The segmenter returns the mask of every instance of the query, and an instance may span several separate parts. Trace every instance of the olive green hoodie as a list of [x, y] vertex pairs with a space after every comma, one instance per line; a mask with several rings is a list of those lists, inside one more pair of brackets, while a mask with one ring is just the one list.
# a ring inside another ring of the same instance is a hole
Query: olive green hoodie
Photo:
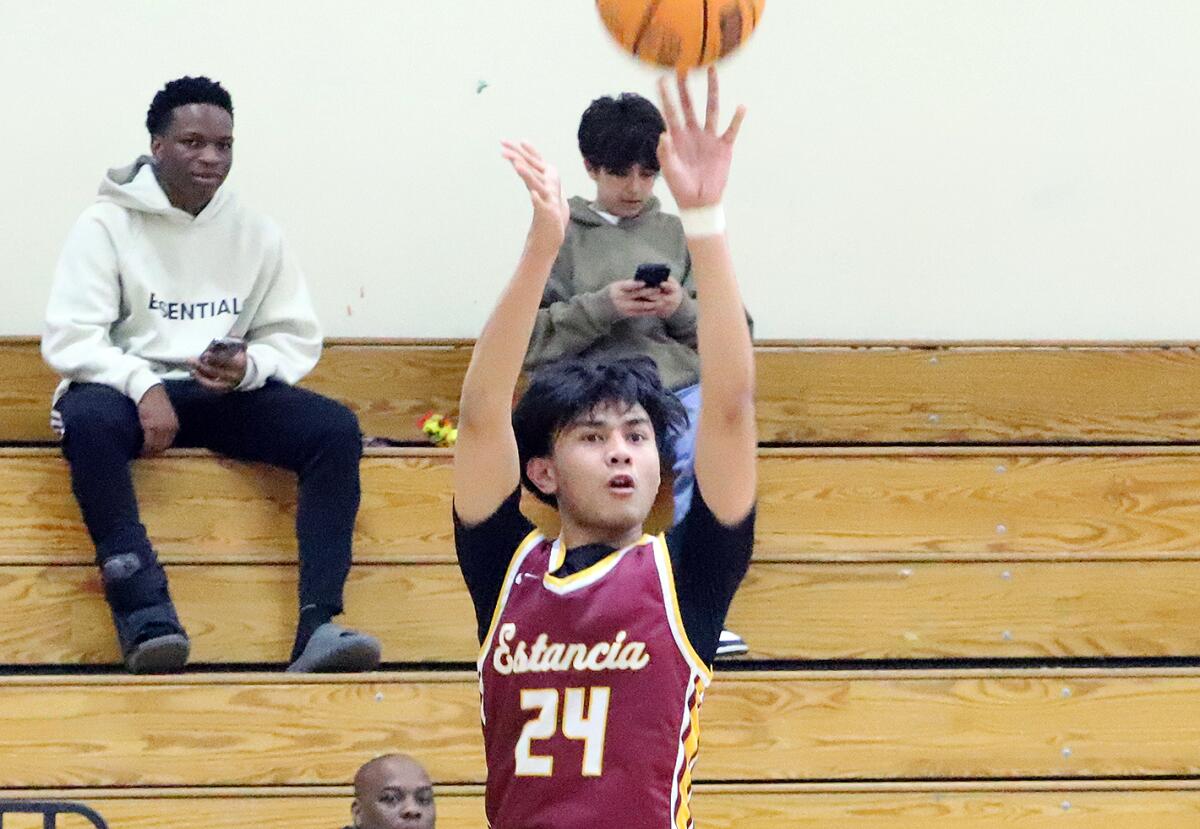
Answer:
[[[614, 357], [649, 356], [655, 360], [665, 388], [677, 390], [699, 382], [699, 363], [697, 349], [697, 306], [686, 242], [679, 218], [662, 212], [658, 199], [652, 197], [638, 217], [620, 219], [615, 225], [595, 212], [582, 197], [570, 199], [571, 219], [560, 253], [551, 271], [526, 358], [527, 370], [563, 357], [601, 354]], [[669, 318], [620, 318], [608, 294], [610, 283], [633, 278], [639, 265], [649, 263], [669, 265], [670, 275], [681, 283], [685, 292], [679, 309]]]

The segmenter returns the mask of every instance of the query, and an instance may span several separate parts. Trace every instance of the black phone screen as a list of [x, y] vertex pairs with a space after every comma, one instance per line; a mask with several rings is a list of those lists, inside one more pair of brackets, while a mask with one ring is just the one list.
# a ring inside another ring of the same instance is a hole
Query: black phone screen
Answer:
[[648, 287], [657, 287], [666, 281], [670, 273], [670, 266], [663, 264], [654, 264], [646, 263], [638, 266], [635, 275], [635, 279], [643, 283]]

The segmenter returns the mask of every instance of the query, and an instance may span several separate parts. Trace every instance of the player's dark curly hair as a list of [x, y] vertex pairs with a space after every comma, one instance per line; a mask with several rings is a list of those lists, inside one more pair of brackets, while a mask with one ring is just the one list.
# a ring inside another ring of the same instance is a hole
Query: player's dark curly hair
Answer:
[[624, 175], [635, 162], [646, 170], [659, 171], [657, 148], [660, 136], [667, 129], [662, 116], [653, 103], [636, 93], [623, 93], [615, 98], [608, 96], [594, 99], [582, 115], [577, 135], [580, 152], [589, 165], [617, 175]]
[[638, 403], [645, 409], [653, 427], [661, 470], [672, 470], [675, 458], [673, 434], [681, 430], [688, 422], [687, 412], [678, 398], [662, 386], [655, 363], [648, 357], [613, 359], [573, 357], [550, 363], [535, 372], [527, 389], [514, 409], [513, 426], [519, 451], [521, 480], [528, 490], [545, 503], [556, 506], [557, 499], [540, 491], [526, 475], [526, 465], [530, 458], [551, 456], [554, 441], [560, 432], [572, 422], [601, 406], [614, 404], [627, 407]]
[[154, 97], [147, 112], [146, 126], [152, 137], [164, 134], [170, 126], [173, 111], [178, 107], [197, 103], [215, 105], [227, 111], [233, 117], [233, 104], [229, 92], [222, 87], [220, 83], [203, 76], [195, 77], [186, 76], [167, 83]]

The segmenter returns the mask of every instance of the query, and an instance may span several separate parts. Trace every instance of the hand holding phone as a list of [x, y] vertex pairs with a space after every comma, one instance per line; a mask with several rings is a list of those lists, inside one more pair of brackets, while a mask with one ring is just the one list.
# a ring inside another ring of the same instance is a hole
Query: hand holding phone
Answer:
[[213, 339], [202, 354], [199, 360], [212, 364], [225, 364], [231, 361], [237, 354], [245, 352], [247, 344], [245, 340], [235, 337], [222, 337]]
[[193, 379], [206, 389], [220, 393], [230, 392], [237, 388], [244, 378], [248, 368], [248, 357], [246, 353], [246, 341], [235, 337], [215, 338], [199, 357], [188, 360]]
[[670, 274], [670, 269], [669, 265], [656, 263], [647, 263], [638, 266], [634, 279], [642, 283], [647, 287], [659, 287], [666, 281]]

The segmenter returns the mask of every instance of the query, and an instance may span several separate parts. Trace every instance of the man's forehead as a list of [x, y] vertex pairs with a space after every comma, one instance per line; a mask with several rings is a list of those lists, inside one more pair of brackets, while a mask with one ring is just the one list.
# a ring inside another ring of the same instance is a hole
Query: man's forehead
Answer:
[[202, 103], [182, 104], [172, 110], [169, 129], [176, 132], [211, 132], [231, 135], [233, 124], [231, 114], [223, 108], [214, 104]]
[[432, 786], [431, 782], [425, 770], [415, 762], [401, 758], [384, 758], [373, 763], [365, 770], [364, 783], [373, 790], [396, 789], [411, 790]]
[[566, 424], [566, 429], [598, 424], [612, 424], [648, 420], [649, 416], [643, 406], [639, 403], [630, 404], [618, 401], [601, 403], [587, 411], [583, 412]]

